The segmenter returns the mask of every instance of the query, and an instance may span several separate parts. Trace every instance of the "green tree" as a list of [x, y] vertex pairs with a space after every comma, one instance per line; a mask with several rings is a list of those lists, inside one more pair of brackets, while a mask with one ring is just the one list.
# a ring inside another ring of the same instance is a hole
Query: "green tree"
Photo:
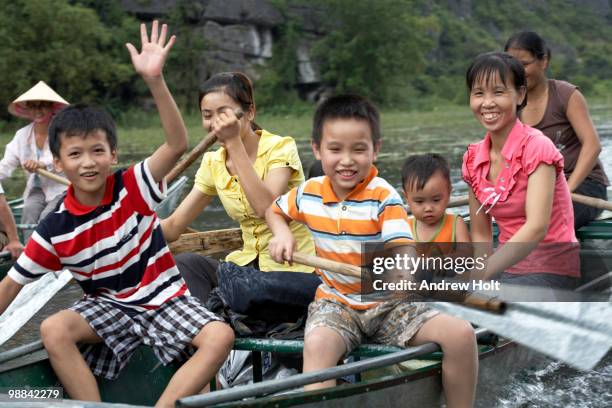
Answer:
[[202, 66], [206, 49], [206, 44], [202, 31], [187, 24], [192, 15], [193, 2], [186, 0], [179, 0], [168, 16], [168, 24], [172, 34], [177, 35], [177, 40], [172, 49], [168, 63], [169, 67], [166, 71], [165, 76], [179, 106], [183, 112], [190, 112], [199, 111], [198, 102], [200, 86], [203, 76]]
[[[102, 23], [94, 11], [79, 5], [71, 5], [67, 0], [0, 0], [0, 36], [3, 40], [3, 45], [0, 49], [0, 100], [9, 101], [29, 88], [39, 80], [44, 80], [69, 101], [74, 102], [82, 101], [104, 103], [120, 93], [122, 89], [130, 80], [133, 74], [127, 51], [119, 54], [113, 31]], [[0, 110], [4, 119], [9, 115]]]
[[[338, 92], [356, 92], [369, 97], [378, 102], [394, 102], [393, 99], [402, 99], [402, 90], [406, 88], [412, 78], [422, 72], [425, 66], [425, 52], [432, 43], [425, 30], [423, 19], [416, 14], [412, 0], [380, 0], [376, 1], [352, 0], [320, 0], [316, 2], [324, 11], [323, 30], [325, 34], [315, 45], [313, 55], [320, 65], [323, 81]], [[411, 96], [404, 94], [404, 98]]]
[[286, 24], [280, 27], [278, 35], [273, 46], [273, 56], [263, 69], [258, 70], [261, 76], [254, 84], [256, 91], [258, 106], [268, 108], [281, 105], [286, 106], [294, 105], [299, 102], [296, 89], [297, 77], [297, 69], [296, 46], [299, 42], [299, 33], [297, 23], [290, 19]]

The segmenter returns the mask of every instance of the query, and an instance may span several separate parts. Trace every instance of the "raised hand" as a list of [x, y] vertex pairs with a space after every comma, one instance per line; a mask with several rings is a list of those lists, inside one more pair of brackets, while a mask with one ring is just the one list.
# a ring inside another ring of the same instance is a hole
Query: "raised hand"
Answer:
[[139, 54], [137, 50], [130, 42], [126, 44], [132, 60], [133, 65], [137, 73], [141, 75], [144, 79], [154, 79], [162, 76], [163, 68], [169, 51], [176, 40], [176, 36], [172, 35], [166, 44], [167, 29], [167, 25], [163, 23], [160, 34], [158, 29], [159, 24], [156, 19], [152, 25], [150, 41], [147, 32], [145, 23], [141, 24], [141, 40], [142, 48]]

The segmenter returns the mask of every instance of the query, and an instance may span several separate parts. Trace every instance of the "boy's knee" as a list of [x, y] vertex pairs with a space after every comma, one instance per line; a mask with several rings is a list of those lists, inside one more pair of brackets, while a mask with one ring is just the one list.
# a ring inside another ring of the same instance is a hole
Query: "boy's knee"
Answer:
[[476, 338], [474, 329], [470, 322], [461, 319], [453, 318], [452, 322], [449, 326], [450, 331], [448, 338], [449, 341], [446, 343], [454, 348], [458, 349], [473, 348], [476, 343]]
[[226, 323], [217, 321], [213, 321], [205, 325], [200, 332], [194, 339], [192, 343], [197, 348], [205, 348], [209, 349], [214, 347], [220, 350], [222, 349], [228, 351], [232, 349], [235, 339], [235, 335], [233, 329]]
[[330, 341], [335, 340], [330, 338], [330, 337], [326, 331], [315, 328], [305, 336], [304, 347], [304, 354], [305, 358], [319, 356], [326, 353], [324, 352], [330, 349]]
[[225, 324], [220, 324], [218, 329], [217, 336], [219, 343], [227, 347], [230, 351], [234, 344], [235, 338], [235, 334], [233, 330], [229, 325]]
[[69, 329], [60, 316], [56, 314], [44, 319], [40, 326], [40, 331], [41, 339], [46, 349], [60, 344], [64, 344], [71, 341], [71, 337]]

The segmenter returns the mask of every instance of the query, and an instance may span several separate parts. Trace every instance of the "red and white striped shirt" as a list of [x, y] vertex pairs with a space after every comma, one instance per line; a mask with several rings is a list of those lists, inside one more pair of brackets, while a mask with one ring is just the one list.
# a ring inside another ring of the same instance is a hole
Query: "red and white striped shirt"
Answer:
[[98, 207], [86, 207], [76, 200], [72, 186], [58, 208], [41, 221], [22, 254], [8, 273], [11, 278], [22, 285], [39, 278], [46, 273], [65, 269], [69, 269], [87, 296], [110, 302], [120, 308], [141, 311], [154, 309], [175, 296], [189, 294], [164, 238], [158, 218], [152, 208], [164, 198], [165, 184], [157, 184], [151, 175], [146, 160], [124, 170], [117, 171], [107, 178], [105, 196]]

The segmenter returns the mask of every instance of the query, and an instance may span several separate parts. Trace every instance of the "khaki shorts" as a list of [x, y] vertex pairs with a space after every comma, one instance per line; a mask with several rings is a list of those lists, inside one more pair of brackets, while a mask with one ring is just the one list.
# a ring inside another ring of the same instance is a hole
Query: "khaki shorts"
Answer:
[[328, 327], [339, 333], [345, 343], [347, 356], [354, 348], [363, 343], [373, 343], [403, 347], [407, 347], [410, 340], [415, 335], [425, 322], [438, 314], [438, 312], [430, 309], [423, 302], [410, 302], [399, 300], [382, 302], [374, 307], [363, 311], [352, 309], [348, 306], [330, 299], [317, 299], [309, 305], [305, 334], [318, 327]]

